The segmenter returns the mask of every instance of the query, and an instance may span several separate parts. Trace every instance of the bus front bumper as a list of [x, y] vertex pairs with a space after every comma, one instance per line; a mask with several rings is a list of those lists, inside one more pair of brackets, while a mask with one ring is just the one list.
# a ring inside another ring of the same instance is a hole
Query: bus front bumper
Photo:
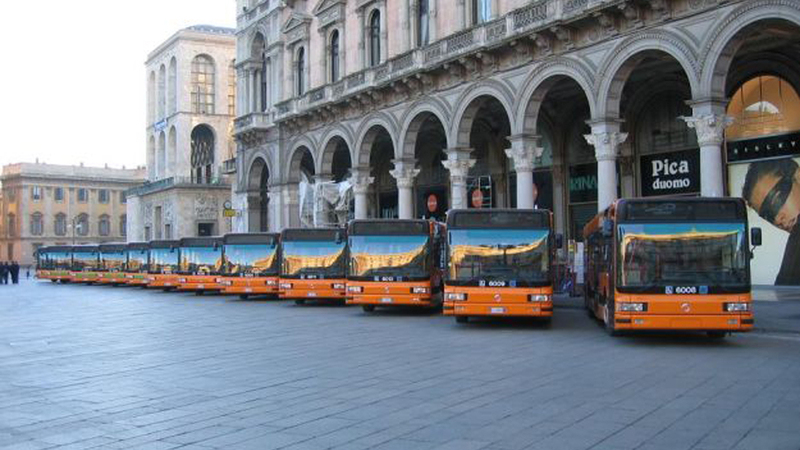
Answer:
[[280, 297], [286, 299], [304, 299], [313, 300], [317, 299], [340, 300], [346, 300], [346, 280], [340, 279], [306, 280], [298, 279], [280, 279]]
[[75, 273], [70, 276], [70, 281], [77, 283], [94, 283], [98, 281], [99, 277], [97, 273]]
[[222, 294], [237, 295], [278, 295], [278, 281], [277, 277], [221, 277], [218, 282], [222, 289]]
[[351, 295], [353, 296], [346, 299], [346, 305], [362, 305], [385, 306], [406, 306], [433, 307], [439, 304], [430, 297], [424, 297], [419, 295], [399, 294], [373, 295]]
[[752, 330], [754, 325], [754, 314], [740, 314], [686, 315], [638, 314], [627, 314], [616, 312], [614, 318], [615, 328], [619, 330], [654, 330], [715, 331], [747, 332]]
[[148, 281], [146, 274], [127, 274], [125, 280], [125, 284], [131, 286], [148, 286]]
[[553, 313], [553, 306], [552, 301], [548, 302], [524, 303], [485, 303], [454, 301], [444, 301], [443, 315], [464, 316], [489, 316], [530, 317], [552, 317]]
[[178, 289], [180, 291], [220, 291], [224, 287], [217, 283], [217, 276], [182, 276], [177, 279], [179, 284]]
[[178, 287], [178, 277], [173, 275], [151, 275], [146, 278], [148, 288], [167, 289], [173, 289]]

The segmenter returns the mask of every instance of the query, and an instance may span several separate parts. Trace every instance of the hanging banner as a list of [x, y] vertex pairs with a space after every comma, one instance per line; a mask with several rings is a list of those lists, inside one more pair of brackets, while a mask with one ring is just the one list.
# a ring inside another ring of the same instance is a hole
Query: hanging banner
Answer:
[[594, 163], [569, 166], [569, 199], [570, 203], [594, 202], [597, 201], [597, 164]]
[[700, 172], [699, 149], [691, 149], [689, 150], [667, 153], [643, 155], [640, 157], [641, 191], [643, 197], [700, 193]]

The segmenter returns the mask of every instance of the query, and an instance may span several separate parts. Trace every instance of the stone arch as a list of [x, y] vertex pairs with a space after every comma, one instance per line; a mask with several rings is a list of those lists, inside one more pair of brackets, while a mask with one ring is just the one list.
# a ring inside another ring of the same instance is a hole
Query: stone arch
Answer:
[[264, 170], [266, 170], [271, 179], [274, 173], [271, 168], [271, 165], [266, 155], [260, 153], [255, 155], [254, 155], [248, 167], [247, 173], [248, 175], [246, 182], [247, 190], [250, 191], [257, 192], [261, 187], [260, 181]]
[[373, 114], [365, 120], [359, 128], [357, 133], [358, 139], [353, 150], [354, 156], [352, 159], [354, 166], [369, 167], [370, 152], [378, 131], [375, 127], [380, 127], [386, 130], [391, 138], [393, 146], [396, 155], [397, 149], [397, 126], [394, 118], [388, 114], [381, 112]]
[[476, 83], [465, 91], [456, 102], [457, 107], [454, 119], [450, 126], [450, 136], [447, 141], [457, 147], [469, 147], [472, 124], [479, 109], [490, 98], [497, 100], [503, 107], [507, 115], [512, 130], [516, 128], [513, 112], [514, 95], [508, 86], [500, 82], [491, 79]]
[[353, 160], [353, 152], [352, 135], [348, 129], [340, 125], [336, 125], [326, 133], [321, 141], [320, 152], [318, 159], [317, 173], [330, 173], [332, 169], [334, 153], [336, 149], [337, 141], [339, 138], [346, 144], [350, 158], [351, 164]]
[[727, 79], [727, 85], [725, 88], [725, 98], [729, 98], [747, 81], [755, 77], [763, 75], [773, 75], [783, 79], [791, 85], [796, 91], [800, 92], [800, 62], [794, 60], [787, 56], [770, 53], [771, 54], [758, 54], [746, 59], [740, 64], [729, 71]]
[[302, 162], [307, 153], [312, 159], [312, 169], [315, 166], [313, 163], [316, 159], [312, 150], [313, 147], [309, 146], [304, 143], [301, 143], [296, 145], [290, 153], [288, 172], [286, 175], [286, 181], [289, 183], [297, 183], [301, 181], [300, 174]]
[[[415, 145], [420, 128], [427, 118], [431, 115], [435, 116], [446, 130], [450, 129], [450, 124], [446, 118], [450, 117], [449, 110], [444, 103], [436, 99], [430, 98], [415, 103], [407, 110], [402, 119], [402, 127], [399, 135], [400, 139], [400, 147], [396, 152], [400, 158], [413, 158], [415, 153]], [[447, 143], [449, 148], [453, 143], [448, 139]], [[445, 132], [446, 138], [449, 138], [448, 133]]]
[[627, 79], [638, 64], [650, 52], [665, 53], [678, 62], [687, 77], [693, 97], [697, 97], [699, 90], [698, 75], [700, 71], [696, 54], [691, 45], [683, 38], [671, 32], [663, 30], [650, 30], [628, 37], [617, 45], [603, 62], [598, 70], [595, 85], [597, 96], [594, 118], [619, 117], [621, 95]]
[[766, 20], [781, 20], [800, 27], [800, 4], [794, 0], [759, 0], [745, 3], [731, 12], [716, 23], [715, 27], [708, 35], [701, 52], [703, 65], [699, 83], [703, 96], [715, 98], [725, 98], [726, 90], [726, 78], [734, 56], [742, 43], [744, 36], [736, 36], [744, 29], [758, 22]]
[[540, 106], [550, 88], [559, 81], [565, 78], [569, 78], [577, 83], [583, 91], [589, 106], [590, 112], [593, 116], [595, 112], [594, 96], [592, 88], [595, 81], [591, 72], [586, 66], [578, 61], [567, 58], [557, 58], [543, 63], [532, 70], [522, 85], [514, 110], [516, 117], [520, 119], [514, 132], [518, 134], [525, 133], [536, 134], [536, 127]]
[[260, 28], [256, 28], [256, 30], [252, 34], [247, 42], [249, 42], [248, 48], [249, 50], [249, 57], [251, 58], [260, 60], [262, 58], [264, 49], [265, 49], [267, 44], [266, 35]]

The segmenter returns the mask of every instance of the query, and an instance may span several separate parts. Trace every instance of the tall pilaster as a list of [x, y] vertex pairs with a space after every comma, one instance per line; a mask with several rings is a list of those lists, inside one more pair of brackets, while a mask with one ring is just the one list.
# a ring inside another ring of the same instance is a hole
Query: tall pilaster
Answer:
[[446, 152], [448, 159], [442, 161], [443, 166], [450, 172], [451, 196], [451, 201], [452, 209], [463, 209], [468, 207], [466, 198], [467, 194], [467, 180], [469, 169], [475, 165], [477, 160], [470, 158], [472, 148], [457, 148], [447, 149]]
[[420, 173], [420, 169], [416, 168], [416, 160], [393, 160], [395, 168], [389, 172], [396, 179], [398, 190], [398, 206], [400, 219], [411, 219], [414, 217], [413, 206], [413, 197], [412, 193], [415, 177]]
[[514, 169], [517, 175], [516, 180], [517, 208], [522, 209], [532, 209], [534, 205], [533, 190], [533, 169], [536, 161], [540, 159], [544, 149], [539, 145], [540, 141], [540, 136], [520, 134], [511, 136], [508, 138], [511, 143], [511, 148], [505, 150], [507, 157], [511, 159], [514, 165]]
[[597, 178], [598, 200], [598, 210], [602, 211], [613, 203], [617, 197], [617, 184], [616, 161], [619, 151], [620, 144], [626, 140], [628, 134], [619, 131], [621, 123], [619, 120], [607, 120], [588, 121], [591, 127], [592, 133], [584, 136], [587, 142], [594, 147], [598, 168]]
[[693, 110], [693, 115], [689, 117], [680, 117], [686, 122], [688, 127], [695, 129], [700, 150], [701, 190], [701, 195], [705, 197], [720, 197], [724, 195], [723, 168], [721, 149], [724, 137], [724, 130], [733, 123], [733, 118], [725, 114], [726, 104], [725, 100], [710, 99], [688, 102]]

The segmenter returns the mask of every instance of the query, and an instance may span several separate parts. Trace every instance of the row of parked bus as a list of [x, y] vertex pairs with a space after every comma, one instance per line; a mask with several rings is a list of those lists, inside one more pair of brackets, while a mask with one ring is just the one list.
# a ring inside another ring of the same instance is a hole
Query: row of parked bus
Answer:
[[[295, 300], [299, 304], [309, 300], [330, 300], [360, 306], [369, 313], [377, 307], [408, 306], [443, 309], [444, 314], [466, 323], [470, 317], [493, 316], [537, 317], [549, 321], [553, 313], [553, 260], [564, 239], [553, 231], [553, 216], [548, 210], [474, 209], [449, 211], [446, 224], [425, 220], [353, 220], [344, 228], [287, 229], [280, 233], [253, 233], [141, 243], [45, 247], [38, 251], [37, 277], [54, 281], [138, 286], [198, 293], [216, 292], [247, 297], [256, 295]], [[750, 330], [753, 326], [749, 263], [752, 253], [749, 244], [760, 244], [760, 230], [754, 228], [748, 235], [747, 216], [741, 199], [665, 199], [657, 200], [620, 200], [586, 225], [585, 303], [588, 311], [604, 323], [610, 334], [632, 329], [675, 329], [708, 331], [712, 336], [723, 336], [725, 332]]]

